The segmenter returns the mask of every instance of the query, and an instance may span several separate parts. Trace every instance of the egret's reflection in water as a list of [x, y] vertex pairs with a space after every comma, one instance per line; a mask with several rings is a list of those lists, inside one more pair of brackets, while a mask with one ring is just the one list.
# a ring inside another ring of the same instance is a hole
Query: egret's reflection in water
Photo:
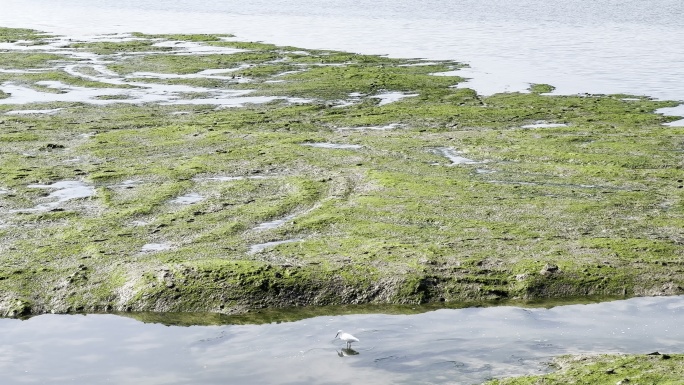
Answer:
[[359, 352], [351, 348], [342, 348], [341, 350], [337, 352], [338, 356], [341, 357], [358, 355], [360, 354]]
[[[198, 326], [183, 327], [141, 323], [133, 319], [111, 315], [63, 316], [49, 314], [24, 321], [0, 318], [0, 371], [3, 385], [24, 384], [223, 384], [340, 384], [352, 382], [368, 384], [476, 384], [493, 377], [542, 372], [548, 370], [544, 362], [556, 355], [571, 353], [615, 353], [684, 352], [684, 297], [661, 297], [657, 298], [639, 298], [595, 304], [526, 309], [511, 306], [452, 310], [445, 309], [414, 315], [365, 314], [338, 316], [322, 316], [291, 322], [251, 325]], [[330, 339], [338, 329], [351, 330], [360, 341], [354, 344], [354, 349], [347, 349], [343, 341]]]

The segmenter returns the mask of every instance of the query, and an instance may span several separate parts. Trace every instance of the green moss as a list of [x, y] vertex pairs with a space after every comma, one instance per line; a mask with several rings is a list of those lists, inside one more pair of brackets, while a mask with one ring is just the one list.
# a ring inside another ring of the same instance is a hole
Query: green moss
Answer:
[[65, 61], [68, 57], [61, 55], [49, 53], [31, 52], [0, 52], [0, 61], [3, 69], [22, 69], [49, 68], [56, 61]]
[[196, 73], [206, 69], [227, 69], [236, 67], [240, 64], [247, 63], [259, 63], [277, 58], [276, 53], [266, 52], [240, 52], [228, 55], [215, 54], [201, 55], [171, 55], [161, 54], [145, 56], [138, 56], [125, 59], [119, 63], [107, 66], [112, 70], [125, 75], [135, 72], [147, 72], [164, 73], [187, 74]]
[[156, 41], [148, 40], [130, 40], [132, 41], [112, 42], [100, 42], [78, 43], [72, 44], [68, 47], [73, 48], [84, 49], [100, 55], [107, 55], [125, 52], [160, 52], [173, 50], [173, 47], [159, 46], [155, 46]]
[[555, 90], [555, 87], [551, 85], [547, 84], [533, 84], [529, 87], [529, 91], [533, 93], [550, 93]]
[[41, 42], [47, 35], [44, 33], [31, 29], [11, 28], [0, 27], [0, 42], [7, 42], [11, 43], [23, 40]]
[[287, 82], [264, 85], [265, 90], [270, 93], [327, 99], [346, 99], [349, 93], [358, 92], [366, 94], [381, 93], [388, 90], [395, 91], [414, 92], [418, 90], [425, 91], [420, 99], [432, 97], [438, 90], [442, 94], [452, 93], [446, 88], [463, 79], [456, 77], [437, 77], [429, 74], [445, 69], [444, 65], [405, 67], [395, 65], [352, 63], [342, 66], [331, 66], [313, 67], [306, 71], [288, 75], [281, 77]]
[[628, 355], [568, 356], [564, 356], [555, 360], [555, 365], [561, 369], [553, 373], [539, 376], [529, 376], [517, 378], [493, 380], [485, 383], [489, 385], [538, 384], [601, 384], [612, 385], [618, 383], [679, 384], [684, 375], [684, 356], [680, 354], [657, 354], [648, 355]]

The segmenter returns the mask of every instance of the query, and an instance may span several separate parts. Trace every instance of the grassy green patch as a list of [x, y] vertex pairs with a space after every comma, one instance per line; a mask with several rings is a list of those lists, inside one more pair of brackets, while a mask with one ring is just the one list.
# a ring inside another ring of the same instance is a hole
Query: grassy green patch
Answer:
[[30, 41], [35, 41], [39, 42], [47, 36], [46, 34], [32, 29], [10, 28], [0, 27], [0, 42], [7, 42], [11, 43], [23, 40]]
[[530, 92], [535, 93], [549, 93], [556, 89], [555, 88], [554, 86], [547, 84], [532, 84], [529, 88]]
[[129, 40], [131, 41], [113, 42], [101, 42], [75, 43], [70, 45], [71, 48], [81, 48], [86, 49], [100, 55], [112, 54], [126, 52], [156, 52], [171, 51], [173, 47], [155, 46], [155, 41], [149, 40]]
[[66, 56], [50, 53], [28, 52], [0, 52], [0, 65], [4, 69], [22, 69], [45, 68], [50, 68], [55, 61], [62, 61], [66, 60]]
[[274, 59], [278, 56], [274, 53], [268, 52], [242, 52], [227, 55], [219, 54], [197, 55], [166, 55], [162, 54], [149, 56], [139, 56], [128, 58], [117, 64], [109, 65], [109, 68], [121, 74], [128, 74], [134, 72], [146, 72], [165, 73], [186, 74], [195, 73], [207, 69], [219, 69], [234, 68], [241, 64], [257, 63]]
[[518, 378], [502, 379], [486, 382], [490, 385], [559, 384], [599, 384], [611, 385], [618, 384], [680, 384], [684, 375], [684, 355], [678, 354], [655, 354], [651, 355], [632, 355], [568, 356], [561, 357], [555, 360], [554, 365], [560, 369], [554, 373], [538, 376], [529, 376]]

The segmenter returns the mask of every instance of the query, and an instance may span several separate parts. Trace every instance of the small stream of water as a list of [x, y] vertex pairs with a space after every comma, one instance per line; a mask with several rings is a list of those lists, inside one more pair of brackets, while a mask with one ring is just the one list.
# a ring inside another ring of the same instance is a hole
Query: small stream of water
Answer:
[[[113, 315], [43, 315], [26, 320], [0, 319], [0, 371], [4, 385], [25, 384], [349, 384], [477, 384], [490, 378], [548, 371], [546, 363], [551, 357], [568, 353], [623, 353], [684, 352], [684, 297], [638, 298], [584, 305], [566, 305], [549, 309], [510, 307], [446, 309], [411, 315], [364, 314], [337, 316], [320, 316], [299, 321], [258, 325], [166, 326]], [[343, 351], [344, 343], [333, 339], [339, 328], [351, 333], [361, 340], [352, 346], [353, 351]]]

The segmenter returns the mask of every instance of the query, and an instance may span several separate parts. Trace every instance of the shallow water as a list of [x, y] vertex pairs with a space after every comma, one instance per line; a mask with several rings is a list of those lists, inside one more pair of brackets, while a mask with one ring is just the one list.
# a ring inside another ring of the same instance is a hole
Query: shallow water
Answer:
[[475, 77], [469, 85], [482, 93], [527, 89], [529, 83], [548, 83], [556, 86], [559, 93], [626, 93], [646, 95], [664, 99], [684, 100], [684, 25], [681, 21], [684, 5], [680, 0], [625, 1], [601, 0], [589, 2], [582, 0], [462, 0], [446, 2], [435, 0], [382, 0], [368, 1], [330, 0], [323, 3], [313, 0], [289, 1], [285, 0], [223, 1], [199, 0], [191, 2], [182, 0], [125, 0], [114, 2], [100, 0], [3, 0], [0, 25], [12, 27], [28, 27], [75, 36], [94, 34], [138, 31], [153, 33], [234, 33], [238, 38], [311, 48], [336, 49], [392, 56], [458, 60], [470, 64], [473, 68], [460, 74]]
[[218, 176], [216, 177], [208, 177], [200, 178], [202, 177], [195, 178], [192, 180], [199, 181], [221, 181], [225, 182], [226, 181], [237, 181], [251, 179], [266, 179], [269, 177], [265, 176]]
[[373, 98], [381, 99], [378, 105], [380, 106], [392, 103], [408, 97], [415, 97], [420, 95], [418, 94], [407, 94], [399, 92], [386, 92], [388, 93], [383, 93], [371, 96]]
[[452, 148], [438, 148], [434, 150], [436, 153], [445, 157], [450, 161], [452, 165], [460, 165], [473, 164], [482, 163], [477, 161], [461, 156], [461, 152], [457, 151]]
[[59, 181], [49, 185], [33, 184], [27, 186], [27, 187], [51, 190], [50, 194], [44, 199], [49, 200], [49, 202], [40, 204], [32, 208], [28, 209], [16, 210], [17, 211], [45, 211], [56, 208], [65, 202], [76, 199], [88, 198], [95, 195], [95, 188], [80, 181]]
[[53, 115], [58, 113], [58, 112], [63, 110], [63, 108], [56, 108], [54, 109], [47, 109], [25, 110], [14, 110], [5, 112], [6, 115], [23, 115], [40, 114]]
[[302, 145], [316, 148], [333, 149], [359, 149], [363, 147], [364, 146], [359, 145], [349, 144], [344, 144], [332, 143], [323, 142], [319, 143], [303, 143]]
[[270, 221], [262, 223], [253, 228], [254, 231], [260, 231], [274, 229], [279, 227], [283, 225], [296, 217], [296, 214], [291, 214], [281, 218]]
[[[145, 324], [135, 320], [112, 315], [44, 315], [24, 321], [0, 319], [0, 368], [4, 384], [46, 383], [119, 384], [411, 384], [476, 384], [492, 377], [545, 372], [547, 368], [544, 363], [550, 357], [565, 353], [680, 352], [684, 351], [684, 297], [661, 297], [657, 298], [640, 298], [596, 304], [561, 306], [549, 309], [508, 307], [446, 309], [413, 315], [367, 315], [323, 316], [292, 322], [251, 325], [198, 326], [184, 327]], [[339, 328], [354, 334], [361, 341], [352, 345], [355, 355], [340, 350], [345, 344], [333, 338]]]
[[140, 252], [147, 253], [161, 251], [170, 250], [174, 247], [170, 244], [166, 243], [149, 243], [144, 245], [143, 245]]
[[521, 126], [521, 128], [548, 128], [567, 127], [568, 125], [569, 124], [561, 123], [549, 123], [544, 121], [540, 121], [533, 124], [530, 124]]
[[283, 244], [297, 242], [301, 241], [301, 239], [287, 239], [289, 240], [274, 241], [251, 245], [249, 249], [249, 254], [253, 254], [258, 253], [267, 249], [270, 248]]
[[175, 198], [170, 201], [172, 203], [187, 205], [197, 203], [202, 201], [206, 198], [205, 197], [197, 193], [191, 193]]

